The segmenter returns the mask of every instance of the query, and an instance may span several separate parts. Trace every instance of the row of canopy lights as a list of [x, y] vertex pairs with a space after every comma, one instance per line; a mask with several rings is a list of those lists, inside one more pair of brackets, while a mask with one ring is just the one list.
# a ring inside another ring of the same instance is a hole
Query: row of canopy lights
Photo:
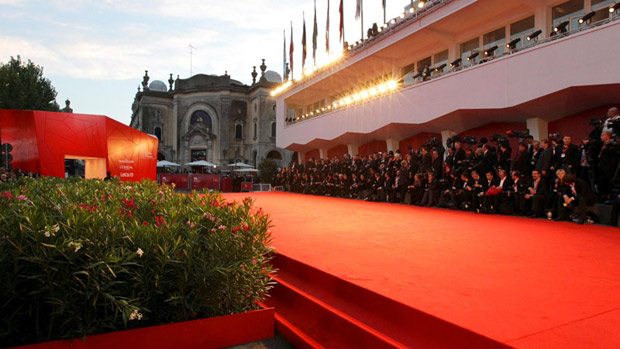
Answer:
[[393, 91], [398, 88], [398, 82], [394, 80], [390, 80], [380, 84], [354, 93], [341, 98], [326, 106], [296, 117], [287, 118], [287, 122], [297, 121], [311, 117], [356, 103]]
[[[339, 51], [329, 57], [328, 61], [322, 64], [311, 67], [302, 72], [302, 78], [309, 77], [322, 68], [331, 65], [343, 57], [343, 52]], [[369, 31], [369, 35], [375, 36], [385, 30], [388, 26], [396, 23], [397, 18], [394, 18], [378, 28], [375, 22]], [[566, 33], [570, 21], [564, 21], [554, 27], [551, 35]], [[285, 90], [292, 85], [292, 81], [289, 80], [278, 87], [271, 92], [271, 96], [275, 96]], [[596, 14], [593, 10], [579, 19], [577, 23], [581, 24], [588, 23]], [[542, 33], [542, 30], [537, 30], [526, 37], [527, 41], [537, 40]], [[521, 40], [521, 38], [515, 38], [505, 45], [510, 50], [514, 50], [516, 46]], [[484, 50], [485, 56], [489, 57], [499, 48], [495, 45]], [[620, 10], [620, 2], [609, 7], [609, 12], [613, 13]], [[461, 57], [450, 63], [450, 67], [459, 67], [462, 62]], [[473, 52], [466, 60], [471, 62], [481, 54], [478, 52]], [[346, 50], [349, 51], [363, 43], [358, 40], [355, 44], [347, 46]], [[417, 2], [418, 9], [423, 9], [427, 2], [421, 0]], [[433, 69], [436, 71], [443, 71], [447, 64], [443, 64]], [[413, 6], [409, 9], [409, 13], [413, 14], [416, 8]], [[404, 20], [406, 13], [402, 13], [399, 17]]]

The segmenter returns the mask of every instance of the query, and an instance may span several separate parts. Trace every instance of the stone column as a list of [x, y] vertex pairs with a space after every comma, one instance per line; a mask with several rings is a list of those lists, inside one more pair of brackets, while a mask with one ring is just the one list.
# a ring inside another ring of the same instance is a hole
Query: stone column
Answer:
[[531, 118], [526, 120], [526, 124], [529, 131], [530, 135], [532, 135], [534, 139], [540, 141], [544, 139], [548, 138], [548, 121], [538, 118]]
[[400, 149], [399, 146], [400, 141], [395, 139], [386, 139], [387, 151], [388, 152], [392, 151], [395, 152]]
[[306, 162], [305, 159], [306, 152], [297, 152], [298, 159], [298, 163], [301, 164]]
[[451, 137], [457, 134], [456, 132], [449, 130], [443, 130], [445, 131], [441, 131], [441, 135], [442, 141], [443, 146], [447, 148], [447, 140]]
[[319, 155], [320, 159], [328, 159], [328, 149], [326, 148], [320, 148], [319, 151]]
[[359, 151], [359, 146], [356, 144], [348, 144], [347, 146], [348, 150], [348, 154], [352, 157], [356, 155], [358, 155]]

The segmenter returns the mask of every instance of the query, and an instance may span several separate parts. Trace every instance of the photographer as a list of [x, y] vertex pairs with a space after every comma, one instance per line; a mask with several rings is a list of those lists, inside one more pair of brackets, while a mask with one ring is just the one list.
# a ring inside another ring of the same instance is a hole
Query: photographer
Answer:
[[512, 170], [520, 171], [522, 173], [530, 173], [531, 163], [530, 157], [530, 153], [527, 149], [527, 145], [525, 142], [521, 142], [518, 147], [518, 151], [513, 163]]
[[572, 139], [570, 135], [565, 135], [562, 140], [562, 144], [556, 147], [555, 156], [555, 169], [564, 169], [568, 173], [576, 173], [579, 165], [579, 151], [577, 146], [572, 143]]
[[570, 214], [574, 211], [576, 216], [573, 220], [575, 223], [582, 224], [586, 221], [586, 215], [587, 205], [591, 203], [589, 187], [583, 180], [579, 179], [573, 174], [567, 174], [564, 178], [565, 187], [561, 199], [560, 204], [558, 207], [559, 220], [567, 220], [570, 218]]
[[602, 146], [598, 155], [598, 166], [597, 170], [598, 186], [599, 192], [603, 199], [608, 199], [611, 193], [614, 176], [618, 167], [619, 149], [617, 144], [612, 138], [612, 134], [608, 131], [604, 131], [601, 135]]
[[620, 119], [620, 111], [617, 107], [613, 107], [608, 110], [607, 115], [607, 119], [606, 119], [602, 130], [603, 132], [607, 131], [612, 133], [614, 135], [615, 131], [613, 127], [615, 121], [617, 123]]
[[537, 161], [535, 168], [543, 177], [543, 178], [547, 178], [551, 177], [551, 169], [554, 153], [553, 155], [553, 150], [551, 146], [551, 142], [547, 139], [545, 139], [541, 142], [542, 152], [540, 156]]

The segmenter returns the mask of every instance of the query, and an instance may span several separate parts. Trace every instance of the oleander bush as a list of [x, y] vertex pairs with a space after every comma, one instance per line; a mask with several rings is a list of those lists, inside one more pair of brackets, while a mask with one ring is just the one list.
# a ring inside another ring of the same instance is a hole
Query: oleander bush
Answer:
[[0, 185], [0, 347], [58, 339], [79, 338], [92, 334], [242, 312], [259, 308], [255, 301], [264, 299], [272, 285], [269, 241], [270, 218], [247, 199], [240, 203], [228, 203], [218, 194], [203, 193], [179, 194], [170, 187], [147, 181], [139, 183], [121, 183], [117, 181], [48, 178], [36, 179], [26, 178], [14, 183]]

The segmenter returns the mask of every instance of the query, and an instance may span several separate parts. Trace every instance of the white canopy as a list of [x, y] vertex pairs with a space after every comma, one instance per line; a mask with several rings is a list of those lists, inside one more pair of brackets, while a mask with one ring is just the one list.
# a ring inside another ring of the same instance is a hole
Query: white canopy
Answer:
[[259, 170], [252, 168], [241, 168], [243, 169], [238, 169], [232, 171], [239, 172], [256, 172]]
[[216, 165], [212, 163], [202, 160], [198, 160], [200, 161], [188, 162], [190, 163], [185, 163], [185, 165], [192, 166], [212, 167], [213, 167], [217, 166]]
[[240, 162], [236, 162], [238, 163], [229, 164], [226, 166], [233, 167], [237, 167], [250, 168], [253, 166]]
[[177, 167], [181, 165], [175, 163], [164, 160], [157, 162], [157, 167], [168, 167], [166, 166]]

